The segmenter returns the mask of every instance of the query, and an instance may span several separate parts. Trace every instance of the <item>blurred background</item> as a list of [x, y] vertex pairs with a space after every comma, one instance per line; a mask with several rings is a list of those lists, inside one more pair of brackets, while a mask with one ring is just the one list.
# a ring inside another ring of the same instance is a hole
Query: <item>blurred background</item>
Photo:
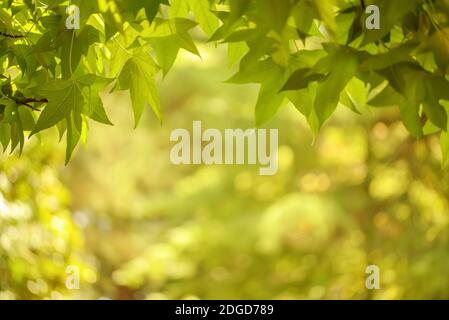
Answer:
[[[226, 66], [226, 51], [209, 46], [201, 46], [202, 59], [186, 54], [180, 56], [175, 67], [160, 84], [164, 118], [161, 126], [148, 108], [140, 126], [134, 131], [128, 93], [102, 96], [114, 127], [92, 123], [86, 145], [78, 148], [72, 161], [64, 167], [64, 143], [58, 144], [57, 132], [50, 131], [28, 144], [21, 157], [2, 154], [0, 161], [0, 299], [362, 299], [447, 298], [449, 294], [449, 173], [441, 167], [438, 137], [430, 135], [420, 140], [412, 139], [400, 122], [397, 110], [391, 108], [362, 110], [362, 116], [342, 107], [315, 140], [301, 115], [292, 105], [286, 105], [266, 127], [279, 128], [279, 170], [276, 176], [260, 176], [258, 166], [175, 166], [169, 161], [171, 129], [180, 128], [191, 129], [193, 120], [202, 120], [203, 128], [251, 128], [254, 124], [254, 109], [258, 87], [223, 83], [234, 71]], [[372, 263], [380, 267], [380, 290], [367, 290], [365, 268]], [[80, 276], [80, 289], [70, 289], [65, 285], [69, 276], [68, 266], [76, 266]]]

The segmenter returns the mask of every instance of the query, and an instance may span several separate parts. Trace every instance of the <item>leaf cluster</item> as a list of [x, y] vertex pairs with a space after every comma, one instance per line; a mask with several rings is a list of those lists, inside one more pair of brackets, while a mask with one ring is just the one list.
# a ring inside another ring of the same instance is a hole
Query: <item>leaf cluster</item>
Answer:
[[[165, 75], [172, 68], [180, 49], [199, 55], [192, 29], [199, 27], [210, 42], [228, 45], [229, 66], [238, 65], [238, 72], [228, 81], [236, 83], [260, 83], [260, 93], [255, 109], [256, 124], [260, 126], [272, 118], [286, 101], [291, 101], [306, 118], [315, 135], [340, 104], [358, 113], [364, 108], [393, 106], [398, 107], [404, 124], [415, 137], [437, 133], [441, 135], [444, 162], [448, 162], [449, 146], [448, 126], [449, 84], [447, 78], [449, 63], [449, 0], [328, 0], [147, 0], [8, 0], [0, 3], [0, 136], [3, 147], [23, 148], [26, 134], [33, 135], [55, 126], [67, 140], [67, 162], [79, 140], [85, 140], [89, 119], [111, 125], [100, 96], [103, 91], [126, 90], [130, 91], [136, 126], [146, 105], [150, 106], [157, 118], [163, 121], [156, 78], [159, 74]], [[368, 31], [365, 22], [369, 15], [366, 11], [368, 5], [377, 5], [380, 11], [381, 29]], [[80, 30], [66, 29], [67, 8], [70, 4], [80, 7]]]

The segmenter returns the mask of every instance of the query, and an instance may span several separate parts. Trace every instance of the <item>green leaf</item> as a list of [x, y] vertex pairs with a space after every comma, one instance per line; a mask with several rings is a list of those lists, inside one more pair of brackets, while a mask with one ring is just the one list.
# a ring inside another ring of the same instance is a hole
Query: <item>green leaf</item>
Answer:
[[416, 48], [416, 43], [412, 42], [408, 42], [397, 47], [391, 49], [387, 52], [374, 55], [369, 55], [361, 64], [360, 69], [363, 71], [367, 71], [383, 69], [400, 62], [410, 62], [414, 61], [411, 55], [412, 51]]
[[10, 140], [11, 144], [11, 154], [19, 145], [19, 151], [21, 154], [24, 144], [24, 135], [22, 121], [20, 115], [18, 111], [18, 106], [14, 103], [8, 103], [4, 111], [4, 117], [1, 123], [8, 126], [4, 126], [3, 130], [10, 129], [9, 133], [1, 133], [5, 136], [2, 139], [2, 144], [5, 150], [6, 149]]
[[81, 51], [81, 45], [76, 34], [75, 30], [71, 30], [63, 34], [62, 43], [61, 59], [62, 75], [65, 80], [72, 76], [73, 72], [77, 67], [81, 59], [82, 52]]
[[334, 0], [330, 0], [326, 1], [311, 1], [311, 3], [315, 9], [317, 13], [319, 18], [323, 21], [327, 28], [327, 29], [330, 33], [331, 34], [335, 34], [337, 26], [335, 19], [336, 13], [335, 15], [336, 1]]
[[173, 65], [180, 49], [184, 49], [194, 54], [200, 56], [197, 48], [188, 31], [197, 25], [188, 19], [175, 18], [156, 25], [153, 31], [148, 33], [148, 38], [156, 53], [156, 56], [158, 63], [162, 69], [165, 76]]
[[304, 40], [308, 34], [313, 22], [314, 12], [308, 1], [304, 0], [300, 0], [294, 8], [292, 12], [296, 27], [298, 30], [299, 37]]
[[67, 141], [66, 152], [66, 156], [65, 163], [67, 164], [71, 158], [72, 155], [75, 148], [79, 141], [81, 136], [81, 132], [74, 120], [76, 118], [73, 116], [67, 116], [66, 119], [66, 137]]
[[176, 59], [182, 44], [178, 40], [176, 34], [171, 36], [156, 38], [150, 40], [154, 48], [159, 66], [161, 67], [165, 76], [169, 71], [172, 67]]
[[299, 112], [304, 115], [312, 131], [316, 135], [318, 132], [318, 124], [317, 120], [316, 115], [313, 111], [313, 107], [314, 101], [316, 97], [317, 86], [317, 82], [313, 82], [305, 89], [295, 91], [291, 91], [285, 92], [288, 98]]
[[112, 125], [112, 124], [108, 117], [104, 108], [102, 100], [100, 94], [105, 88], [110, 82], [111, 84], [112, 79], [105, 78], [92, 74], [88, 74], [78, 78], [78, 82], [84, 86], [83, 90], [83, 94], [87, 102], [84, 106], [83, 113], [92, 119], [103, 124]]
[[21, 155], [24, 145], [24, 134], [20, 117], [17, 114], [16, 119], [16, 121], [10, 125], [11, 129], [11, 152], [13, 152], [19, 145], [19, 152]]
[[404, 104], [399, 105], [400, 110], [401, 118], [405, 126], [413, 136], [419, 138], [423, 136], [423, 130], [421, 122], [420, 113], [420, 105], [411, 103], [409, 102]]
[[279, 92], [285, 80], [283, 69], [276, 64], [270, 59], [243, 67], [232, 77], [226, 82], [233, 83], [260, 83], [261, 86], [256, 106], [255, 117], [256, 115], [256, 125], [259, 126], [267, 122], [278, 110], [285, 98], [285, 95]]
[[153, 0], [151, 1], [146, 1], [145, 5], [144, 5], [147, 18], [150, 22], [152, 22], [156, 16], [159, 10], [160, 5], [162, 4], [169, 5], [168, 0]]
[[399, 107], [400, 105], [405, 104], [405, 98], [401, 95], [389, 85], [388, 85], [384, 87], [382, 91], [381, 91], [373, 97], [370, 98], [368, 102], [369, 105], [375, 107], [388, 107], [395, 106]]
[[119, 82], [119, 87], [124, 90], [129, 90], [131, 97], [135, 120], [136, 127], [141, 117], [145, 104], [149, 104], [157, 117], [161, 122], [162, 116], [160, 109], [160, 101], [159, 94], [154, 77], [157, 71], [157, 68], [150, 55], [149, 55], [143, 51], [140, 51], [130, 57], [123, 68], [118, 80]]
[[[386, 36], [396, 24], [400, 23], [403, 18], [410, 12], [414, 11], [421, 0], [410, 0], [406, 1], [400, 0], [378, 0], [372, 3], [378, 5], [380, 10], [381, 18], [381, 28], [378, 30], [375, 29], [371, 30], [365, 30], [365, 35], [363, 41], [363, 45], [364, 45], [380, 40]], [[364, 15], [365, 19], [368, 16]], [[365, 28], [365, 25], [362, 26]]]
[[433, 123], [440, 128], [445, 131], [447, 130], [447, 119], [448, 115], [444, 107], [440, 103], [438, 99], [438, 95], [434, 92], [434, 88], [432, 87], [431, 82], [424, 82], [427, 92], [426, 99], [424, 103], [424, 111]]
[[342, 92], [340, 96], [340, 102], [347, 107], [356, 113], [360, 114], [360, 110], [366, 105], [367, 101], [367, 91], [364, 82], [356, 78], [352, 78], [352, 80], [347, 84], [345, 88]]
[[34, 89], [34, 92], [39, 95], [48, 99], [48, 104], [43, 110], [32, 132], [32, 135], [38, 132], [53, 126], [68, 116], [72, 110], [83, 108], [84, 101], [79, 82], [72, 80], [68, 81], [62, 80], [58, 80], [43, 85], [40, 87]]
[[275, 1], [269, 0], [260, 0], [256, 2], [258, 13], [258, 25], [266, 29], [270, 29], [275, 31], [280, 34], [281, 34], [285, 26], [291, 10], [291, 5], [289, 0], [279, 0]]
[[431, 37], [426, 38], [420, 49], [424, 51], [428, 50], [432, 52], [435, 58], [436, 63], [443, 74], [444, 74], [448, 71], [449, 61], [449, 27], [444, 29], [440, 29], [436, 31]]
[[281, 91], [296, 90], [307, 88], [310, 82], [317, 81], [321, 81], [325, 79], [326, 75], [313, 73], [311, 68], [300, 68], [293, 73], [282, 88]]
[[25, 131], [29, 131], [33, 130], [34, 126], [35, 126], [35, 122], [34, 118], [30, 109], [24, 106], [18, 106], [18, 111], [19, 115], [22, 125], [22, 129]]
[[196, 19], [203, 30], [210, 36], [217, 30], [218, 26], [218, 19], [211, 11], [211, 5], [208, 0], [185, 0], [189, 2], [189, 5]]
[[228, 66], [231, 67], [235, 65], [246, 53], [248, 53], [249, 49], [246, 43], [244, 42], [236, 42], [232, 43], [228, 43]]
[[228, 20], [229, 24], [232, 24], [242, 17], [247, 10], [250, 5], [251, 1], [252, 0], [229, 0], [230, 9], [231, 13]]
[[170, 0], [170, 18], [184, 18], [188, 16], [189, 12], [192, 12], [196, 20], [199, 24], [202, 30], [210, 37], [217, 29], [219, 25], [219, 21], [216, 15], [211, 11], [214, 9], [214, 5], [208, 0]]
[[272, 77], [271, 80], [266, 82], [261, 85], [261, 87], [258, 98], [255, 111], [256, 123], [257, 126], [261, 126], [273, 117], [277, 112], [285, 98], [284, 94], [279, 94], [279, 89], [283, 82], [283, 77], [281, 73], [274, 73], [269, 77]]
[[11, 129], [10, 124], [0, 122], [0, 141], [2, 145], [3, 149], [4, 153], [5, 152], [10, 142], [11, 138]]
[[332, 70], [325, 81], [318, 85], [317, 94], [314, 104], [314, 108], [318, 121], [319, 127], [332, 115], [338, 104], [341, 93], [348, 83], [355, 75], [358, 69], [359, 63], [358, 57], [350, 51], [343, 50], [335, 55], [336, 59], [339, 63], [335, 64]]

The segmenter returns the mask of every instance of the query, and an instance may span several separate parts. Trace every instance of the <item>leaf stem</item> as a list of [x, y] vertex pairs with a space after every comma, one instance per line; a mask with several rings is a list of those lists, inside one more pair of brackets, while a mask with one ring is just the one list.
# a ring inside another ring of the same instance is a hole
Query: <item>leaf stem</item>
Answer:
[[72, 35], [70, 48], [69, 57], [69, 67], [71, 77], [73, 75], [72, 64], [72, 55], [73, 47], [74, 43], [75, 31], [72, 31]]

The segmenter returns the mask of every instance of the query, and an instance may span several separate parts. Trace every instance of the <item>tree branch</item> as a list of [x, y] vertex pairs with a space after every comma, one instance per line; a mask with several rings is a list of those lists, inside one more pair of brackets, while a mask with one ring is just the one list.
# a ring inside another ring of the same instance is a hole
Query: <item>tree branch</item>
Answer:
[[0, 36], [2, 36], [8, 38], [17, 39], [26, 37], [23, 35], [16, 35], [10, 34], [3, 32], [0, 31]]
[[48, 100], [44, 98], [44, 99], [25, 98], [21, 99], [17, 99], [13, 98], [17, 105], [22, 105], [32, 109], [32, 110], [37, 111], [41, 111], [41, 110], [31, 105], [30, 103], [48, 103]]

